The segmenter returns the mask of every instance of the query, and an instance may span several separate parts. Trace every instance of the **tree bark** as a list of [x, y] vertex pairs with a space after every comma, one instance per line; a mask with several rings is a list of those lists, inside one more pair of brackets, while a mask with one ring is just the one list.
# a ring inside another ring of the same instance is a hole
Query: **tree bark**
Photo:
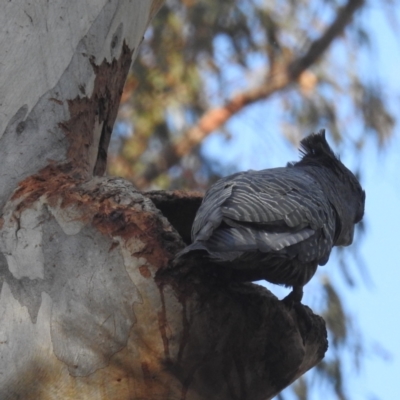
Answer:
[[71, 0], [66, 7], [53, 0], [45, 2], [6, 2], [2, 10], [2, 41], [5, 49], [1, 64], [0, 182], [0, 399], [64, 399], [181, 399], [269, 399], [321, 360], [327, 347], [324, 321], [305, 308], [310, 326], [305, 326], [304, 315], [288, 310], [267, 290], [255, 284], [233, 285], [217, 277], [210, 266], [193, 262], [178, 271], [168, 266], [174, 255], [189, 239], [190, 226], [202, 196], [175, 192], [154, 192], [142, 194], [122, 179], [104, 177], [107, 149], [124, 81], [148, 23], [160, 5], [159, 1], [137, 0], [82, 2]]

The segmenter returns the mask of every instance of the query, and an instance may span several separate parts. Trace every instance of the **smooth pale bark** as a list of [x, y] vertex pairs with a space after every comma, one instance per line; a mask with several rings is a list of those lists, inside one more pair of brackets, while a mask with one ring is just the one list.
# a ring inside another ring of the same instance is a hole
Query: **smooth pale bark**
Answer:
[[124, 180], [104, 177], [107, 149], [124, 81], [148, 23], [160, 5], [159, 0], [69, 1], [2, 2], [1, 24], [0, 107], [0, 399], [113, 399], [117, 400], [162, 399], [268, 399], [322, 359], [327, 346], [325, 326], [321, 318], [308, 311], [312, 326], [306, 330], [301, 316], [289, 311], [268, 291], [256, 285], [232, 285], [215, 277], [208, 265], [188, 264], [183, 271], [169, 270], [168, 264], [187, 237], [200, 197], [177, 193], [154, 192], [142, 195]]

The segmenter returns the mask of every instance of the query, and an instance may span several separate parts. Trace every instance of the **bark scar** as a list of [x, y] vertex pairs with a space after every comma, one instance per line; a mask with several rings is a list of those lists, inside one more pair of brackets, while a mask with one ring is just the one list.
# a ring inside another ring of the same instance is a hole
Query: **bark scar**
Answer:
[[[70, 119], [59, 123], [59, 126], [69, 140], [70, 143], [66, 158], [78, 169], [90, 174], [101, 176], [105, 173], [107, 158], [107, 151], [113, 127], [118, 111], [119, 104], [123, 88], [132, 60], [133, 52], [124, 41], [119, 59], [113, 59], [110, 64], [105, 58], [100, 65], [96, 65], [94, 57], [89, 60], [95, 74], [94, 87], [91, 96], [77, 97], [68, 101]], [[98, 146], [94, 160], [91, 149], [94, 145]], [[96, 140], [96, 134], [101, 136]], [[81, 90], [81, 95], [86, 93]], [[51, 100], [59, 103], [56, 99]]]

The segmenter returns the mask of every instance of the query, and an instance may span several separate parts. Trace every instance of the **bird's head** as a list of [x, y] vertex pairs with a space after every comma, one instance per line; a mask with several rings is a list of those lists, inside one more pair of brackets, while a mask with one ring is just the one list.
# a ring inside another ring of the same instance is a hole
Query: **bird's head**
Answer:
[[[354, 233], [354, 226], [362, 220], [364, 214], [365, 200], [365, 193], [356, 177], [340, 160], [334, 153], [327, 142], [325, 135], [325, 130], [321, 130], [319, 133], [310, 135], [301, 141], [301, 146], [302, 160], [292, 165], [297, 166], [312, 166], [317, 167], [313, 174], [323, 185], [327, 195], [336, 213], [336, 231], [334, 245], [346, 246], [352, 244]], [[318, 179], [318, 168], [322, 167], [330, 171], [329, 175], [321, 172], [321, 179]], [[329, 182], [324, 182], [328, 176]]]

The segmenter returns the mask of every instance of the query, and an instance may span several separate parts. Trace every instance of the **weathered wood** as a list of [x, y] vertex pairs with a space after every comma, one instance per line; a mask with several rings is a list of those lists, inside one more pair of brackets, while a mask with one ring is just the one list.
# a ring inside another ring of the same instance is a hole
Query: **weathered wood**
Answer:
[[167, 272], [156, 274], [166, 268], [173, 254], [183, 246], [180, 237], [151, 201], [133, 189], [130, 184], [120, 179], [100, 178], [79, 182], [71, 178], [68, 171], [61, 172], [51, 167], [23, 181], [4, 210], [2, 228], [2, 249], [1, 274], [3, 282], [0, 301], [1, 327], [0, 398], [49, 399], [101, 398], [108, 399], [269, 399], [320, 360], [326, 349], [326, 333], [323, 320], [311, 314], [312, 328], [306, 335], [301, 319], [294, 311], [288, 312], [284, 305], [265, 289], [254, 284], [230, 285], [206, 273], [183, 277]]

